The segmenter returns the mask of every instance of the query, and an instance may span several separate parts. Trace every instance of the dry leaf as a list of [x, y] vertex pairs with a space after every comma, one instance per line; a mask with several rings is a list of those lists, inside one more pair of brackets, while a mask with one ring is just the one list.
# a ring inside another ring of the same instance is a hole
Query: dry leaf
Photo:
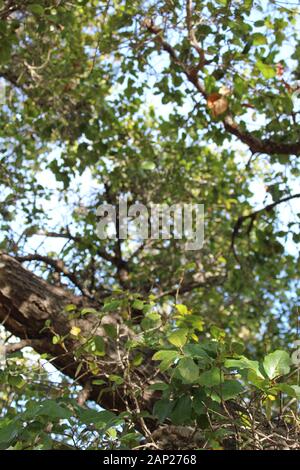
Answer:
[[276, 73], [278, 77], [282, 77], [284, 73], [284, 66], [280, 63], [279, 62], [276, 66]]
[[227, 98], [219, 93], [213, 93], [207, 97], [207, 105], [210, 110], [211, 110], [213, 117], [216, 117], [225, 112], [228, 108], [228, 102]]

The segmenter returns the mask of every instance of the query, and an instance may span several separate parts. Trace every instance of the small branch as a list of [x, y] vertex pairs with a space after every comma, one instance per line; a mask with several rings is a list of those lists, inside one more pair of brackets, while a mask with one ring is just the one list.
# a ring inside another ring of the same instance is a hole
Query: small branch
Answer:
[[203, 50], [197, 41], [193, 27], [192, 20], [193, 11], [192, 4], [192, 0], [187, 0], [186, 3], [186, 20], [188, 32], [188, 37], [189, 41], [192, 46], [197, 52], [199, 55], [200, 60], [199, 61], [198, 70], [200, 70], [205, 64], [205, 55]]
[[0, 16], [1, 20], [7, 20], [10, 15], [16, 11], [18, 11], [19, 7], [14, 5], [13, 6], [13, 2], [10, 2], [11, 4], [7, 6], [2, 10], [0, 12]]
[[249, 234], [253, 226], [254, 221], [256, 220], [258, 216], [265, 212], [271, 212], [276, 206], [280, 204], [300, 197], [300, 193], [296, 193], [298, 194], [291, 195], [276, 201], [262, 208], [244, 216], [240, 216], [234, 226], [231, 242], [231, 247], [235, 255], [236, 259], [238, 259], [235, 250], [235, 240], [238, 235], [241, 228], [244, 222], [249, 219], [250, 223], [248, 230]]
[[187, 293], [195, 289], [200, 288], [208, 288], [209, 286], [218, 285], [222, 283], [226, 278], [226, 276], [213, 276], [208, 279], [204, 281], [200, 282], [196, 282], [185, 284], [183, 284], [178, 288], [171, 289], [162, 293], [155, 297], [158, 299], [160, 299], [167, 296], [177, 296], [181, 294]]
[[226, 116], [223, 121], [225, 129], [230, 133], [238, 138], [242, 142], [246, 144], [253, 153], [262, 153], [270, 155], [278, 154], [287, 155], [300, 155], [300, 141], [292, 143], [278, 142], [267, 139], [259, 139], [249, 132], [241, 130], [241, 129], [233, 120], [230, 116]]
[[145, 28], [151, 33], [155, 36], [155, 40], [161, 47], [164, 50], [169, 54], [172, 61], [182, 69], [183, 73], [187, 76], [188, 80], [192, 83], [201, 94], [204, 98], [208, 98], [204, 88], [199, 81], [194, 67], [190, 67], [179, 59], [175, 50], [164, 38], [162, 32], [161, 28], [155, 25], [152, 19], [147, 18], [142, 23]]
[[[65, 232], [38, 232], [36, 235], [48, 237], [53, 238], [62, 238], [74, 241], [76, 243], [85, 243], [88, 249], [91, 246], [88, 244], [86, 244], [86, 240], [85, 240], [80, 236], [71, 234], [68, 228]], [[115, 265], [117, 264], [116, 258], [100, 248], [96, 251], [98, 256], [105, 260], [110, 262]]]
[[24, 340], [22, 340], [17, 343], [7, 344], [5, 347], [5, 353], [8, 354], [20, 351], [26, 347], [31, 347], [33, 348], [39, 344], [39, 346], [42, 342], [38, 340], [28, 339]]
[[147, 239], [131, 254], [127, 262], [130, 263], [132, 262], [135, 257], [136, 257], [148, 247], [154, 242], [154, 240], [148, 239]]
[[78, 406], [83, 406], [88, 399], [92, 391], [92, 387], [90, 382], [88, 380], [81, 390], [78, 395], [77, 402], [80, 405]]

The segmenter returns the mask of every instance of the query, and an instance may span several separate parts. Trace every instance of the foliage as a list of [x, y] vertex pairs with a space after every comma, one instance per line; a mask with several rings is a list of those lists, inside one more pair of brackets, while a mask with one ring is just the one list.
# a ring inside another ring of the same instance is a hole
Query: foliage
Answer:
[[[10, 352], [1, 374], [0, 448], [20, 449], [81, 449], [140, 448], [147, 443], [157, 449], [172, 445], [164, 442], [159, 430], [187, 429], [188, 437], [177, 445], [195, 448], [292, 448], [297, 443], [299, 386], [296, 367], [290, 358], [298, 330], [299, 266], [299, 214], [297, 182], [299, 175], [299, 73], [300, 53], [298, 8], [278, 1], [169, 0], [157, 1], [40, 0], [16, 2], [1, 0], [0, 5], [0, 76], [5, 86], [5, 98], [1, 107], [0, 152], [0, 250], [14, 257], [52, 285], [63, 287], [82, 297], [82, 305], [68, 303], [63, 313], [72, 326], [65, 333], [57, 332], [48, 319], [40, 333], [50, 344], [44, 349]], [[182, 240], [101, 240], [96, 236], [97, 209], [102, 202], [116, 204], [123, 195], [132, 203], [205, 203], [205, 242], [201, 251], [184, 251]], [[68, 378], [51, 367], [53, 346], [65, 352], [75, 341], [73, 377]], [[102, 409], [103, 396], [108, 392], [115, 397], [123, 397], [123, 409]], [[93, 392], [81, 401], [82, 386], [87, 375]], [[100, 330], [94, 331], [86, 327], [92, 317]], [[6, 346], [12, 343], [9, 331], [2, 331]], [[111, 362], [111, 374], [101, 374], [104, 365]]]

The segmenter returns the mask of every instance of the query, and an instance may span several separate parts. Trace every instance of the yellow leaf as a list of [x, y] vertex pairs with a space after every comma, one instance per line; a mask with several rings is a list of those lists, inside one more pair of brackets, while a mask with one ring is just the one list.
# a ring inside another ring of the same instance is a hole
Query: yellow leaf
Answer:
[[180, 315], [186, 315], [190, 313], [191, 313], [185, 305], [181, 304], [179, 304], [175, 305], [175, 306]]
[[79, 327], [73, 326], [70, 331], [70, 334], [74, 336], [78, 336], [80, 334], [81, 330]]
[[276, 399], [277, 398], [273, 395], [269, 395], [268, 394], [267, 399], [271, 401], [275, 401]]

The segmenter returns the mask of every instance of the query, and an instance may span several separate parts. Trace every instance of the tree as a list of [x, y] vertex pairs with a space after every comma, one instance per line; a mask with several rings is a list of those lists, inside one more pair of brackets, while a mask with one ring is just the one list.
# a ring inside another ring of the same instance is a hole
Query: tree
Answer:
[[[1, 405], [0, 444], [2, 448], [27, 449], [184, 448], [299, 448], [297, 439], [299, 387], [297, 380], [297, 353], [291, 349], [298, 332], [297, 304], [299, 267], [295, 246], [299, 241], [298, 178], [300, 146], [299, 136], [298, 83], [300, 53], [297, 8], [278, 1], [163, 1], [159, 2], [82, 0], [73, 3], [56, 0], [12, 2], [0, 1], [0, 74], [5, 91], [1, 113], [1, 199], [0, 310], [6, 359], [1, 372]], [[187, 251], [182, 239], [101, 239], [97, 234], [97, 210], [103, 203], [115, 206], [126, 195], [128, 204], [205, 204], [205, 239], [202, 249]]]

